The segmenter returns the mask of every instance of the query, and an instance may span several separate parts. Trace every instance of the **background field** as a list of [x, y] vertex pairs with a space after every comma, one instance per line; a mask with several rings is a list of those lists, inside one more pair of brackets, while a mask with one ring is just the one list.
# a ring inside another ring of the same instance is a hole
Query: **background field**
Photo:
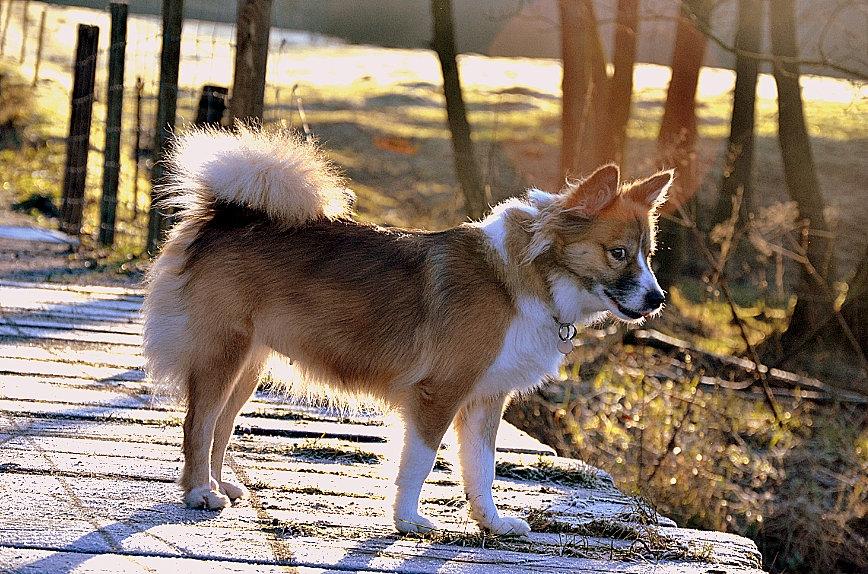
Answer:
[[[300, 96], [313, 133], [349, 176], [360, 198], [359, 211], [366, 218], [381, 223], [441, 228], [461, 221], [461, 209], [456, 197], [438, 63], [433, 52], [346, 45], [339, 41], [306, 33], [272, 30], [268, 74], [266, 122], [279, 122], [300, 127], [296, 95]], [[480, 162], [493, 201], [519, 193], [529, 185], [551, 188], [555, 185], [560, 135], [560, 61], [470, 56], [460, 58], [461, 74]], [[868, 239], [868, 210], [860, 209], [868, 200], [868, 138], [868, 88], [843, 80], [810, 76], [803, 78], [803, 94], [818, 167], [831, 216], [840, 222], [842, 277], [847, 277]], [[108, 15], [101, 11], [52, 6], [48, 8], [46, 43], [31, 113], [36, 116], [28, 137], [48, 143], [29, 160], [55, 169], [36, 169], [15, 154], [7, 155], [6, 178], [38, 176], [33, 190], [15, 184], [19, 196], [38, 190], [60, 197], [62, 140], [66, 132], [75, 24], [100, 24], [102, 36], [92, 139], [94, 153], [88, 178], [94, 201], [99, 188], [103, 128]], [[232, 26], [200, 21], [187, 21], [183, 33], [179, 122], [192, 121], [202, 85], [230, 86], [234, 54]], [[628, 126], [627, 175], [639, 175], [652, 167], [656, 134], [670, 73], [667, 67], [641, 64], [636, 67], [633, 112]], [[727, 136], [734, 72], [704, 67], [700, 81], [699, 108], [700, 157], [711, 202], [718, 180], [723, 147]], [[159, 22], [155, 17], [135, 16], [131, 18], [127, 50], [125, 131], [132, 133], [136, 77], [143, 79], [145, 142], [153, 130], [159, 47]], [[767, 208], [787, 202], [776, 133], [776, 91], [771, 76], [761, 76], [758, 92], [756, 194]], [[28, 52], [20, 72], [27, 79], [33, 72], [34, 54]], [[21, 33], [13, 19], [7, 43], [15, 47]], [[124, 230], [130, 237], [129, 249], [135, 253], [137, 224]], [[147, 205], [147, 181], [142, 181], [139, 211]], [[131, 196], [123, 195], [120, 202], [131, 208]], [[132, 171], [129, 159], [123, 166], [128, 179]], [[33, 22], [40, 4], [32, 3]]]

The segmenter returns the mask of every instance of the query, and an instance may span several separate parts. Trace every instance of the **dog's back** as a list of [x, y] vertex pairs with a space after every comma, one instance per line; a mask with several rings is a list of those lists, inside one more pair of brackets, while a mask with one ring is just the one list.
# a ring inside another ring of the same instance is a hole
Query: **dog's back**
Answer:
[[[177, 222], [153, 267], [145, 303], [144, 350], [149, 374], [163, 392], [191, 402], [191, 375], [203, 361], [210, 364], [249, 346], [262, 346], [289, 357], [306, 380], [319, 386], [326, 382], [339, 391], [367, 395], [393, 406], [401, 402], [406, 389], [436, 371], [443, 379], [474, 378], [494, 359], [508, 320], [511, 299], [487, 260], [492, 251], [479, 230], [467, 225], [442, 232], [385, 229], [354, 222], [349, 217], [349, 193], [312, 146], [284, 132], [255, 132], [241, 128], [238, 132], [194, 131], [178, 139], [169, 156], [170, 179], [164, 204], [178, 207]], [[462, 353], [451, 352], [447, 347], [463, 349]]]

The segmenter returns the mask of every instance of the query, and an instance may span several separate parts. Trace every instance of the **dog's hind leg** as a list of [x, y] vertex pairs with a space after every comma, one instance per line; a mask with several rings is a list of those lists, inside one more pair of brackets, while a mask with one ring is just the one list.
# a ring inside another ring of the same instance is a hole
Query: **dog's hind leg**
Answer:
[[222, 469], [227, 446], [234, 430], [237, 415], [256, 389], [262, 369], [270, 351], [268, 347], [256, 347], [251, 349], [245, 364], [236, 380], [230, 395], [217, 421], [211, 453], [211, 476], [219, 485], [221, 492], [233, 500], [249, 497], [249, 492], [244, 485], [222, 479]]
[[418, 507], [422, 485], [432, 470], [441, 441], [452, 420], [456, 409], [449, 398], [437, 398], [425, 392], [424, 382], [417, 390], [412, 408], [404, 412], [404, 441], [396, 483], [397, 488], [393, 512], [394, 523], [397, 530], [401, 532], [428, 532], [438, 527], [435, 523], [419, 514]]
[[224, 333], [214, 336], [202, 337], [202, 347], [194, 354], [187, 385], [188, 399], [188, 409], [184, 424], [184, 437], [183, 448], [185, 463], [180, 483], [185, 492], [184, 500], [188, 507], [218, 509], [231, 505], [230, 499], [219, 490], [219, 484], [212, 478], [210, 456], [217, 422], [231, 394], [239, 373], [247, 357], [250, 344], [249, 337], [238, 334]]
[[459, 411], [455, 423], [459, 444], [459, 451], [462, 479], [472, 518], [478, 523], [480, 527], [498, 535], [525, 535], [531, 530], [523, 519], [501, 516], [496, 508], [492, 494], [492, 487], [495, 475], [495, 442], [506, 396], [501, 395], [473, 400]]

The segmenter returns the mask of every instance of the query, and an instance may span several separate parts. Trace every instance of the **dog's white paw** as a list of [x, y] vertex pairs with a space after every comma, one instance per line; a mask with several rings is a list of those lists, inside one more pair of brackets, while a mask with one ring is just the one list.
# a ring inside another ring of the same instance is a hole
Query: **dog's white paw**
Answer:
[[525, 536], [530, 533], [531, 529], [527, 522], [519, 518], [511, 517], [502, 517], [498, 516], [493, 520], [479, 523], [480, 527], [496, 535], [513, 536]]
[[242, 484], [230, 481], [220, 481], [220, 491], [228, 497], [232, 501], [240, 499], [246, 499], [250, 497], [250, 491]]
[[407, 516], [395, 516], [394, 521], [396, 529], [402, 533], [428, 533], [439, 528], [438, 524], [418, 514]]
[[184, 494], [184, 502], [188, 508], [218, 510], [231, 506], [230, 498], [222, 493], [215, 489], [210, 484], [194, 488]]

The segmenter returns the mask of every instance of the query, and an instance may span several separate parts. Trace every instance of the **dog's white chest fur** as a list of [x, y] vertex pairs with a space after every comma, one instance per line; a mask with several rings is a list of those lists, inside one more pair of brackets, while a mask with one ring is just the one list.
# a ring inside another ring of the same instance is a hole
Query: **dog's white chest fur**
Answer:
[[506, 333], [498, 355], [478, 383], [474, 393], [478, 396], [489, 396], [516, 391], [524, 391], [542, 382], [545, 377], [557, 375], [564, 356], [556, 349], [559, 341], [557, 327], [547, 306], [537, 299], [529, 298], [521, 298], [516, 302], [517, 311]]

